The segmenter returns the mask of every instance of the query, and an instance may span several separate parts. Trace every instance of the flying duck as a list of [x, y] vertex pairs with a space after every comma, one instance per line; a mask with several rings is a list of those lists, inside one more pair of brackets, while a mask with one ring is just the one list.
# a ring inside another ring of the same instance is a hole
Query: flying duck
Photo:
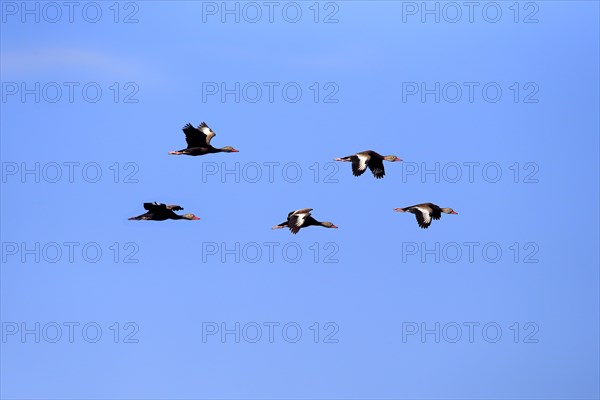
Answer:
[[272, 229], [278, 229], [288, 227], [293, 234], [297, 234], [301, 228], [304, 228], [310, 226], [320, 226], [328, 228], [339, 228], [330, 222], [322, 222], [318, 221], [311, 216], [310, 212], [313, 209], [309, 208], [293, 211], [288, 214], [287, 221], [273, 227]]
[[144, 214], [134, 217], [129, 218], [129, 220], [144, 220], [163, 221], [169, 219], [178, 220], [182, 219], [189, 220], [197, 220], [201, 219], [193, 214], [188, 214], [180, 215], [173, 212], [183, 210], [183, 207], [176, 205], [168, 205], [161, 203], [153, 202], [155, 203], [143, 203], [144, 209], [148, 211]]
[[226, 146], [222, 148], [216, 148], [210, 145], [210, 140], [217, 134], [211, 130], [205, 122], [203, 122], [196, 128], [188, 123], [182, 129], [186, 136], [187, 148], [177, 151], [170, 151], [169, 154], [174, 155], [185, 155], [196, 156], [214, 153], [224, 152], [229, 153], [239, 151], [230, 146]]
[[363, 151], [350, 156], [334, 159], [335, 161], [352, 162], [352, 167], [353, 175], [358, 177], [364, 173], [368, 167], [371, 171], [376, 179], [380, 179], [384, 177], [385, 173], [383, 161], [396, 162], [402, 161], [401, 159], [394, 155], [383, 156], [372, 150], [366, 150], [368, 151]]
[[423, 203], [403, 208], [395, 208], [394, 210], [398, 212], [409, 212], [415, 214], [418, 224], [421, 228], [425, 229], [429, 227], [433, 219], [438, 221], [441, 217], [441, 213], [452, 214], [458, 214], [451, 208], [442, 208], [432, 203]]

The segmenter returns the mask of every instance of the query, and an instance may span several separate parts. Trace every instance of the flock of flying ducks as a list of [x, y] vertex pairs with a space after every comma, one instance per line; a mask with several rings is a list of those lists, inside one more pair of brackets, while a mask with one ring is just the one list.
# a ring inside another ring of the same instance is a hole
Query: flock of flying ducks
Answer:
[[[215, 148], [210, 144], [211, 140], [217, 134], [203, 121], [197, 128], [188, 123], [182, 129], [186, 137], [187, 147], [181, 150], [168, 152], [172, 155], [181, 155], [198, 156], [220, 152], [233, 153], [239, 151], [230, 146]], [[403, 160], [394, 155], [383, 156], [372, 150], [367, 150], [349, 156], [333, 159], [336, 161], [352, 163], [352, 171], [354, 176], [361, 176], [368, 168], [376, 179], [381, 179], [386, 175], [383, 161], [394, 162], [399, 162]], [[174, 211], [182, 211], [183, 207], [176, 205], [169, 205], [154, 202], [143, 204], [146, 213], [138, 216], [129, 218], [129, 220], [145, 220], [162, 221], [170, 219], [177, 220], [183, 219], [188, 220], [200, 220], [193, 214], [178, 214]], [[395, 208], [394, 211], [411, 213], [415, 215], [418, 225], [424, 229], [428, 228], [434, 220], [439, 220], [442, 214], [457, 214], [452, 208], [442, 208], [432, 203], [423, 203], [403, 208]], [[287, 220], [273, 227], [272, 229], [288, 228], [293, 234], [297, 234], [300, 229], [312, 226], [319, 226], [327, 228], [339, 228], [331, 222], [321, 222], [312, 217], [310, 207], [293, 211], [288, 214]]]

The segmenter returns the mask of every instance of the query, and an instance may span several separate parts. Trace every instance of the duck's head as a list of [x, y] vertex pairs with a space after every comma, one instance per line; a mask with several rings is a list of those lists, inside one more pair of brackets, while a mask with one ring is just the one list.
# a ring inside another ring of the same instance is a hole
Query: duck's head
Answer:
[[181, 216], [183, 217], [181, 218], [188, 220], [199, 220], [201, 219], [193, 214], [185, 214]]
[[394, 155], [389, 155], [384, 157], [384, 160], [391, 162], [399, 162], [403, 160]]
[[331, 222], [323, 222], [320, 224], [324, 227], [329, 228], [337, 228], [335, 229], [339, 228]]
[[239, 152], [239, 151], [230, 146], [226, 146], [220, 149], [222, 150], [220, 151], [225, 152]]
[[441, 210], [443, 213], [450, 214], [459, 214], [451, 208], [441, 208]]

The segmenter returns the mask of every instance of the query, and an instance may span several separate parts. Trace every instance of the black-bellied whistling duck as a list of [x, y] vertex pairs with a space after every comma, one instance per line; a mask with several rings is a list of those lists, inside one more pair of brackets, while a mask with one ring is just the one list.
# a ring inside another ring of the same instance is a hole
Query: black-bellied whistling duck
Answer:
[[412, 206], [403, 208], [395, 208], [394, 210], [398, 212], [409, 212], [415, 214], [418, 224], [421, 228], [425, 229], [429, 227], [433, 219], [438, 221], [441, 217], [441, 213], [452, 214], [458, 214], [451, 208], [442, 208], [432, 203], [423, 203]]
[[318, 221], [311, 216], [310, 212], [313, 209], [309, 208], [293, 211], [288, 214], [287, 221], [273, 227], [272, 229], [278, 229], [288, 227], [293, 234], [297, 234], [301, 228], [304, 228], [310, 226], [320, 226], [328, 228], [339, 228], [330, 222], [322, 222]]
[[153, 202], [155, 203], [144, 203], [144, 209], [148, 211], [144, 214], [134, 217], [129, 218], [129, 220], [144, 220], [163, 221], [169, 219], [178, 220], [182, 219], [189, 220], [197, 220], [201, 219], [193, 214], [188, 214], [180, 215], [173, 212], [183, 210], [183, 207], [176, 205], [168, 205], [161, 203]]
[[170, 151], [169, 154], [174, 155], [185, 155], [196, 156], [214, 153], [224, 152], [229, 153], [239, 151], [230, 146], [226, 146], [222, 148], [216, 148], [210, 145], [210, 140], [217, 134], [211, 130], [205, 122], [203, 122], [196, 128], [188, 123], [182, 129], [186, 136], [187, 148], [177, 151]]
[[385, 172], [383, 161], [396, 162], [402, 161], [401, 159], [394, 155], [383, 156], [372, 150], [366, 150], [368, 151], [363, 151], [350, 156], [334, 159], [335, 161], [352, 162], [352, 167], [353, 175], [358, 177], [364, 173], [368, 167], [371, 171], [376, 179], [384, 178]]

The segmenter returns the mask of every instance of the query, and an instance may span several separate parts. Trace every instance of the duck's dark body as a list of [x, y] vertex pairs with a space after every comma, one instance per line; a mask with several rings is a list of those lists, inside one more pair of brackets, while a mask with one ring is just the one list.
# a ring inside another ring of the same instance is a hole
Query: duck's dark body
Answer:
[[308, 208], [293, 211], [288, 214], [287, 220], [273, 227], [273, 229], [279, 228], [283, 228], [288, 227], [293, 234], [297, 234], [301, 228], [312, 226], [321, 226], [329, 228], [338, 228], [330, 222], [322, 222], [317, 220], [311, 216], [310, 212], [312, 209]]
[[146, 213], [138, 216], [129, 218], [129, 220], [145, 220], [162, 221], [170, 219], [174, 220], [187, 219], [200, 219], [197, 217], [188, 217], [181, 215], [175, 213], [174, 211], [178, 211], [183, 210], [183, 207], [176, 205], [168, 205], [161, 203], [144, 203], [144, 209], [149, 210]]
[[442, 213], [453, 214], [457, 214], [454, 210], [447, 208], [442, 208], [435, 204], [431, 203], [423, 203], [403, 208], [398, 208], [394, 210], [401, 212], [408, 212], [413, 213], [416, 217], [419, 227], [426, 229], [431, 225], [432, 220], [440, 220]]
[[180, 150], [176, 151], [181, 155], [198, 156], [209, 154], [222, 152], [222, 150], [209, 145], [205, 146], [199, 147], [193, 147]]
[[391, 161], [401, 161], [400, 159], [394, 156], [383, 156], [376, 152], [371, 150], [366, 150], [352, 155], [334, 159], [337, 161], [351, 162], [353, 175], [357, 177], [360, 176], [369, 168], [373, 175], [377, 179], [382, 179], [385, 175], [385, 170], [383, 162], [384, 160]]
[[196, 128], [188, 123], [182, 129], [186, 136], [187, 148], [181, 150], [169, 152], [169, 154], [178, 155], [200, 156], [203, 155], [224, 152], [239, 152], [230, 146], [228, 146], [221, 148], [215, 148], [210, 143], [211, 139], [216, 136], [215, 132], [211, 130], [205, 122], [203, 122]]
[[291, 215], [295, 212], [290, 212], [288, 215], [288, 219], [277, 226], [283, 227], [287, 227], [291, 230], [294, 235], [302, 228], [312, 226], [321, 225], [321, 222], [317, 220], [308, 214], [308, 217], [305, 217], [301, 222], [299, 216]]

